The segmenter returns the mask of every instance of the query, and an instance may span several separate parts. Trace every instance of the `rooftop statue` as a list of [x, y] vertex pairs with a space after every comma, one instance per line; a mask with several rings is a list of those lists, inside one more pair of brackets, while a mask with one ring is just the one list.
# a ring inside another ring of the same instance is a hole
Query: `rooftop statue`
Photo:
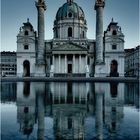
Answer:
[[96, 0], [95, 7], [95, 11], [97, 7], [104, 7], [105, 3], [105, 0]]
[[104, 0], [95, 0], [99, 3], [104, 2]]
[[98, 4], [100, 4], [104, 3], [104, 0], [96, 0], [97, 5]]

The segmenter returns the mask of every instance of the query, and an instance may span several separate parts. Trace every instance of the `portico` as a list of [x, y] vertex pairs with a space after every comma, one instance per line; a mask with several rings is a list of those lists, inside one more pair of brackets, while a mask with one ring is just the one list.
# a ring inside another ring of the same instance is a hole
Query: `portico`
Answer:
[[52, 60], [53, 70], [54, 76], [78, 76], [85, 77], [86, 75], [86, 67], [84, 66], [87, 66], [87, 49], [77, 45], [73, 44], [67, 44], [60, 46], [54, 49], [52, 53]]

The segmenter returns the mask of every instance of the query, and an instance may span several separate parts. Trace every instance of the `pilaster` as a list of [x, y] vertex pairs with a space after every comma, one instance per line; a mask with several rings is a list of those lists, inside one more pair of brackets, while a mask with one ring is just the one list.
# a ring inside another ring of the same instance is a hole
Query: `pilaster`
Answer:
[[55, 62], [55, 58], [53, 54], [52, 60], [52, 64], [53, 66]]
[[65, 73], [67, 73], [67, 55], [65, 55]]
[[73, 55], [73, 73], [75, 73], [75, 55]]

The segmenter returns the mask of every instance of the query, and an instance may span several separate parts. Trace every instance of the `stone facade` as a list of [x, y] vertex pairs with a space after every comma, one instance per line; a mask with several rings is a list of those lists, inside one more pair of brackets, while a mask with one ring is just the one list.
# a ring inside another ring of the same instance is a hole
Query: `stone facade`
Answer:
[[17, 67], [17, 59], [16, 52], [1, 52], [1, 57], [0, 61], [1, 59], [0, 66], [0, 76], [15, 76], [16, 75]]
[[132, 77], [138, 77], [139, 79], [140, 75], [140, 54], [139, 56], [140, 50], [140, 46], [137, 46], [137, 47], [129, 49], [125, 49], [125, 76]]
[[[105, 71], [107, 76], [124, 76], [124, 36], [121, 30], [121, 28], [122, 27], [118, 26], [118, 23], [113, 21], [113, 18], [107, 29], [104, 33], [104, 58], [105, 64], [105, 68], [104, 72]], [[108, 74], [110, 75], [107, 75]]]
[[[84, 12], [80, 6], [76, 3], [72, 1], [68, 1], [61, 6], [58, 10], [54, 22], [54, 29], [53, 27], [54, 36], [52, 40], [44, 40], [44, 12], [46, 9], [45, 1], [41, 0], [36, 3], [37, 8], [38, 12], [38, 35], [34, 31], [33, 27], [29, 21], [29, 19], [24, 25], [20, 31], [17, 37], [17, 65], [18, 67], [17, 72], [17, 76], [21, 77], [26, 76], [37, 76], [60, 77], [66, 77], [70, 76], [77, 77], [83, 76], [81, 77], [98, 76], [106, 76], [110, 75], [110, 63], [113, 59], [117, 57], [118, 67], [117, 71], [121, 77], [123, 74], [123, 60], [122, 62], [123, 56], [123, 40], [119, 45], [121, 44], [118, 51], [111, 51], [111, 57], [106, 56], [109, 54], [107, 48], [109, 49], [106, 37], [103, 43], [103, 15], [104, 1], [96, 1], [95, 6], [97, 12], [96, 21], [97, 19], [96, 30], [96, 40], [91, 40], [87, 39], [87, 24]], [[112, 34], [110, 36], [112, 42], [113, 38], [117, 43], [120, 37], [118, 34], [114, 39]], [[103, 65], [96, 66], [97, 62]], [[118, 28], [117, 24], [112, 28]], [[121, 56], [119, 55], [121, 50]], [[28, 30], [28, 35], [26, 34]], [[107, 34], [104, 35], [107, 36]], [[121, 64], [118, 63], [121, 62]]]
[[22, 29], [21, 27], [19, 33], [17, 36], [17, 76], [21, 77], [28, 76], [34, 76], [35, 72], [36, 56], [36, 33], [33, 28], [33, 27], [29, 21], [29, 19], [26, 23], [25, 22], [23, 27], [22, 25]]

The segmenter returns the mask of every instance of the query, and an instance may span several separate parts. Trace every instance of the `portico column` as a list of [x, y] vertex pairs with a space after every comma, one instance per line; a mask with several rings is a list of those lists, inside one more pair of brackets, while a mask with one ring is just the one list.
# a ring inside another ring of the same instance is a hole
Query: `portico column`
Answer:
[[53, 56], [53, 64], [51, 65], [54, 65], [55, 59], [54, 54]]
[[65, 73], [67, 73], [67, 55], [65, 55]]
[[76, 88], [75, 90], [75, 85], [73, 83], [73, 92], [72, 90], [73, 96], [73, 104], [75, 104], [75, 94]]
[[58, 98], [59, 101], [59, 105], [60, 103], [61, 96], [60, 93], [61, 95], [61, 90], [60, 83], [57, 85], [59, 86], [58, 90], [59, 96], [59, 100]]
[[55, 70], [55, 56], [53, 54], [53, 56], [52, 60], [53, 58], [52, 62], [53, 68], [53, 73]]
[[65, 91], [65, 103], [67, 103], [67, 86], [65, 82], [65, 89], [64, 87]]
[[73, 56], [73, 73], [75, 73], [75, 53]]
[[81, 55], [79, 55], [79, 73], [81, 73]]
[[61, 73], [61, 55], [59, 53], [59, 64], [58, 62], [59, 66], [59, 73]]
[[79, 103], [81, 103], [81, 88], [79, 84], [78, 88], [79, 92]]

